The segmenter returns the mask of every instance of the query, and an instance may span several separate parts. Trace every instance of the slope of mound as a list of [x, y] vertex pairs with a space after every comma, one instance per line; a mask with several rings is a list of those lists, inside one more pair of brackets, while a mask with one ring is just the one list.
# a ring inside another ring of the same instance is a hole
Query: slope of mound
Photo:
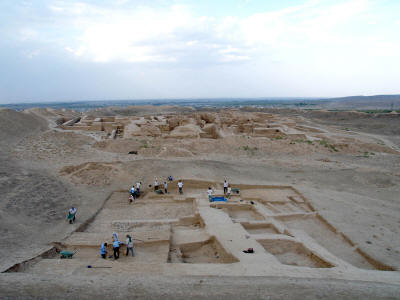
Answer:
[[14, 110], [6, 109], [0, 109], [0, 146], [5, 146], [14, 143], [23, 138], [41, 130], [44, 130], [47, 126], [47, 121], [40, 117], [30, 113], [18, 112]]
[[171, 146], [169, 147], [164, 147], [158, 156], [161, 157], [167, 158], [168, 157], [192, 157], [194, 156], [193, 153], [186, 149], [178, 147]]
[[72, 192], [70, 186], [61, 181], [55, 176], [44, 170], [27, 169], [23, 163], [17, 162], [10, 160], [6, 157], [0, 155], [0, 189], [1, 193], [0, 202], [0, 271], [6, 266], [9, 266], [19, 260], [18, 257], [23, 257], [30, 256], [45, 243], [51, 242], [51, 235], [70, 228], [63, 226], [65, 214], [69, 206], [73, 203], [77, 203], [78, 195]]
[[62, 108], [64, 109], [42, 108], [31, 108], [23, 111], [23, 113], [34, 115], [40, 117], [49, 121], [59, 121], [59, 123], [62, 123], [69, 119], [75, 118], [81, 116], [81, 113], [73, 110]]
[[303, 112], [304, 116], [322, 124], [339, 126], [357, 130], [363, 132], [372, 134], [395, 135], [400, 135], [400, 115], [388, 113], [389, 114], [371, 114], [360, 112], [336, 111], [317, 111], [311, 111]]

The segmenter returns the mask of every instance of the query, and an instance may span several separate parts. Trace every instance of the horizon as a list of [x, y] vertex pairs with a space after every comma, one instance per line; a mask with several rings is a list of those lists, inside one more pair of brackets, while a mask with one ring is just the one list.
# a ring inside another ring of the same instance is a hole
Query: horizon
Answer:
[[396, 13], [400, 8], [398, 1], [352, 0], [329, 1], [307, 0], [261, 1], [203, 1], [199, 3], [193, 0], [156, 1], [151, 3], [142, 0], [60, 1], [56, 0], [18, 1], [5, 0], [0, 3], [0, 61], [2, 65], [0, 88], [0, 104], [94, 101], [127, 101], [162, 99], [209, 99], [232, 98], [254, 99], [261, 98], [334, 98], [355, 95], [382, 95], [399, 93], [397, 82], [400, 77], [400, 37], [397, 33], [400, 29], [400, 18]]
[[244, 100], [257, 101], [277, 101], [275, 100], [284, 101], [298, 100], [317, 101], [331, 100], [338, 99], [356, 97], [396, 96], [399, 96], [400, 94], [390, 94], [386, 95], [355, 95], [340, 97], [303, 97], [299, 96], [287, 97], [278, 96], [274, 97], [207, 97], [198, 98], [194, 97], [180, 98], [150, 98], [146, 99], [142, 98], [138, 99], [105, 99], [95, 100], [91, 99], [85, 100], [77, 100], [43, 101], [32, 101], [9, 103], [0, 103], [0, 106], [19, 105], [46, 104], [60, 104], [67, 103], [71, 104], [75, 103], [100, 102], [153, 102], [170, 102], [209, 101], [240, 101]]
[[[188, 106], [196, 108], [230, 108], [251, 107], [274, 108], [293, 108], [316, 109], [327, 108], [335, 110], [340, 110], [354, 109], [362, 111], [374, 111], [399, 110], [400, 100], [400, 95], [394, 95], [353, 96], [334, 98], [293, 97], [273, 97], [251, 98], [195, 98], [173, 99], [141, 99], [131, 100], [127, 99], [113, 100], [98, 100], [66, 101], [16, 103], [0, 104], [0, 109], [11, 109], [21, 111], [33, 108], [70, 109], [82, 112], [99, 108], [114, 107], [124, 108], [136, 106]], [[346, 102], [345, 107], [340, 105]]]
[[[279, 97], [275, 97], [207, 97], [198, 98], [194, 97], [180, 98], [152, 98], [144, 99], [146, 98], [130, 99], [103, 99], [95, 100], [91, 99], [85, 100], [86, 99], [78, 100], [71, 100], [49, 101], [29, 101], [10, 103], [0, 103], [0, 106], [14, 105], [35, 104], [55, 104], [70, 103], [99, 102], [152, 102], [150, 101], [159, 102], [175, 102], [196, 101], [234, 101], [249, 100], [260, 101], [279, 100], [283, 101], [298, 100], [326, 100], [332, 98], [326, 97]], [[359, 97], [357, 96], [345, 96], [348, 97]]]
[[91, 99], [64, 100], [54, 101], [24, 101], [12, 103], [0, 103], [0, 106], [22, 105], [43, 104], [61, 104], [66, 103], [71, 104], [75, 103], [100, 102], [150, 102], [161, 102], [200, 101], [240, 101], [244, 100], [257, 101], [277, 101], [275, 100], [284, 101], [298, 100], [317, 101], [323, 101], [330, 100], [351, 98], [356, 97], [366, 98], [373, 97], [385, 97], [400, 96], [400, 92], [399, 94], [387, 94], [365, 95], [351, 95], [336, 97], [308, 97], [298, 96], [286, 97], [282, 96], [268, 97], [204, 97], [169, 98], [157, 98], [119, 99], [101, 99], [97, 100]]

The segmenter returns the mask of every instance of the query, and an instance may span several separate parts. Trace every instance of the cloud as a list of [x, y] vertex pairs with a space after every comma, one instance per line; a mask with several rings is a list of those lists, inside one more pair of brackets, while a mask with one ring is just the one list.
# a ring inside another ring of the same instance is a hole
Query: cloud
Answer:
[[[335, 33], [335, 27], [347, 22], [367, 9], [369, 4], [368, 0], [350, 0], [327, 6], [318, 1], [308, 1], [303, 4], [268, 12], [255, 14], [241, 18], [233, 16], [216, 17], [198, 16], [187, 6], [174, 5], [161, 9], [149, 7], [130, 7], [121, 9], [120, 5], [127, 1], [116, 1], [117, 6], [107, 7], [97, 6], [79, 2], [58, 2], [49, 7], [53, 13], [69, 18], [69, 25], [74, 29], [75, 37], [65, 41], [64, 48], [70, 53], [81, 59], [104, 63], [115, 61], [124, 62], [148, 62], [167, 63], [184, 61], [187, 63], [190, 56], [195, 60], [218, 63], [251, 61], [253, 59], [266, 54], [278, 53], [282, 47], [296, 47], [296, 43], [343, 42], [342, 35]], [[235, 48], [235, 53], [229, 53], [229, 49]]]
[[58, 1], [53, 4], [50, 5], [49, 8], [52, 12], [59, 14], [64, 14], [72, 16], [77, 16], [85, 14], [94, 9], [94, 10], [98, 11], [99, 9], [94, 6], [81, 2], [70, 2]]
[[21, 41], [25, 41], [34, 40], [38, 39], [39, 35], [39, 33], [35, 30], [31, 28], [22, 28], [19, 33], [18, 38]]
[[[368, 78], [358, 84], [372, 87], [377, 86], [384, 87], [399, 77], [400, 62], [397, 58], [400, 51], [400, 36], [396, 33], [398, 16], [379, 5], [379, 0], [293, 1], [294, 5], [278, 9], [253, 10], [254, 2], [232, 6], [227, 10], [214, 12], [221, 7], [209, 0], [209, 11], [200, 11], [196, 5], [175, 5], [189, 2], [161, 0], [155, 1], [95, 0], [39, 0], [22, 5], [0, 3], [0, 17], [3, 21], [0, 31], [4, 38], [0, 39], [3, 62], [9, 63], [9, 69], [16, 68], [11, 61], [21, 61], [15, 78], [27, 78], [25, 68], [32, 68], [31, 78], [38, 79], [32, 86], [32, 91], [43, 81], [53, 80], [68, 83], [68, 88], [61, 87], [66, 95], [79, 96], [82, 91], [99, 98], [114, 94], [124, 97], [151, 97], [249, 95], [253, 96], [274, 95], [323, 95], [343, 93], [337, 86], [346, 87], [350, 93], [354, 78]], [[80, 87], [73, 95], [70, 88], [73, 84]], [[3, 58], [7, 56], [19, 56], [13, 60]], [[370, 26], [371, 20], [377, 20], [376, 25]], [[359, 89], [352, 93], [364, 93]], [[14, 89], [18, 95], [23, 92]], [[100, 79], [102, 88], [98, 88]], [[49, 66], [45, 73], [44, 66]]]
[[37, 49], [33, 50], [31, 50], [23, 51], [23, 55], [29, 59], [31, 59], [36, 56], [38, 56], [41, 52], [41, 50]]

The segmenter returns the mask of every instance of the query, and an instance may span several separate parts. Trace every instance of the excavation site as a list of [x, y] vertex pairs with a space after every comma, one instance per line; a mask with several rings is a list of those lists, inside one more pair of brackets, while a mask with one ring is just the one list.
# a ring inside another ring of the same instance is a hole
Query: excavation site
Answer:
[[177, 300], [309, 300], [400, 299], [400, 0], [154, 0], [0, 0], [0, 300], [148, 299]]
[[[116, 295], [174, 299], [202, 298], [207, 295], [221, 299], [235, 299], [249, 294], [249, 299], [288, 298], [395, 299], [400, 294], [399, 183], [399, 119], [397, 114], [375, 116], [359, 112], [356, 118], [363, 126], [353, 122], [355, 112], [341, 112], [242, 108], [209, 111], [189, 107], [133, 106], [128, 108], [104, 108], [85, 112], [37, 108], [21, 111], [0, 109], [0, 121], [2, 126], [0, 180], [2, 196], [0, 221], [1, 225], [0, 296], [15, 298], [112, 298]], [[338, 125], [337, 120], [345, 119], [346, 125]]]

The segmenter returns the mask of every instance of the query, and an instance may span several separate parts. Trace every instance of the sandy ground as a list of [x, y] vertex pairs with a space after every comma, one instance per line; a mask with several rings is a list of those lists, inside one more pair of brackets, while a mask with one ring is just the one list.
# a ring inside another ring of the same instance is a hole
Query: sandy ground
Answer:
[[178, 277], [142, 276], [134, 278], [128, 278], [120, 276], [106, 277], [83, 277], [77, 276], [58, 279], [41, 276], [21, 275], [13, 273], [7, 276], [2, 276], [0, 283], [0, 295], [8, 295], [8, 299], [121, 299], [127, 297], [133, 299], [255, 299], [398, 299], [399, 293], [399, 287], [390, 285], [340, 281], [336, 280], [312, 280], [302, 279], [257, 277], [253, 278], [205, 277], [196, 276], [190, 277]]
[[[66, 132], [47, 126], [48, 116], [1, 110], [0, 115], [0, 246], [0, 267], [2, 271], [15, 264], [39, 254], [48, 244], [69, 234], [99, 209], [111, 191], [127, 188], [138, 179], [147, 184], [153, 183], [155, 177], [164, 178], [171, 174], [176, 178], [189, 178], [222, 181], [225, 176], [233, 183], [291, 185], [301, 191], [328, 221], [358, 244], [368, 254], [380, 261], [395, 268], [400, 269], [400, 205], [398, 196], [400, 191], [400, 156], [395, 151], [400, 147], [399, 118], [378, 118], [374, 119], [340, 116], [282, 111], [282, 116], [296, 119], [299, 124], [317, 127], [333, 142], [342, 143], [347, 139], [349, 145], [335, 152], [317, 143], [295, 142], [275, 139], [231, 136], [224, 139], [175, 140], [150, 137], [135, 137], [108, 142], [100, 141], [86, 133]], [[0, 296], [27, 298], [121, 298], [128, 295], [140, 298], [158, 298], [162, 296], [167, 299], [194, 298], [219, 298], [279, 299], [294, 298], [303, 299], [336, 298], [351, 299], [358, 298], [399, 299], [400, 286], [354, 282], [273, 278], [227, 278], [157, 277], [123, 278], [117, 275], [109, 278], [76, 276], [64, 278], [51, 278], [15, 273], [2, 273], [0, 281]], [[74, 225], [66, 224], [65, 217], [68, 207], [73, 204], [78, 207], [78, 219]], [[139, 155], [127, 155], [130, 150], [138, 150]]]

